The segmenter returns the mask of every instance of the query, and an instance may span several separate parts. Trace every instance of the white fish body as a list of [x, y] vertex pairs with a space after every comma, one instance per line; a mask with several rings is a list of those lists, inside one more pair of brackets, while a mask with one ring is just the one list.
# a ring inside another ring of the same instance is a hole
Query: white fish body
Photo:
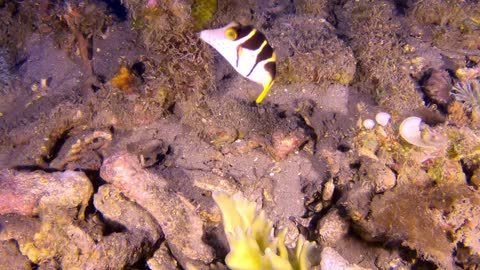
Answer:
[[263, 34], [250, 26], [243, 26], [235, 22], [232, 22], [224, 27], [216, 29], [206, 30], [200, 32], [200, 38], [210, 45], [220, 53], [235, 69], [238, 73], [247, 78], [264, 86], [264, 89], [255, 102], [260, 103], [267, 94], [274, 80], [276, 71], [276, 57], [275, 53]]

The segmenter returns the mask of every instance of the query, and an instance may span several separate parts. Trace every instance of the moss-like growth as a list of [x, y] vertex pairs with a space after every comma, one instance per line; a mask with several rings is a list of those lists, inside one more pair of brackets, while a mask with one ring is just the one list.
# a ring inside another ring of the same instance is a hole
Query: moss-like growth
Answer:
[[370, 236], [378, 240], [383, 240], [388, 239], [401, 242], [404, 245], [416, 250], [425, 258], [433, 260], [443, 269], [450, 269], [453, 265], [453, 260], [451, 256], [455, 246], [449, 239], [447, 235], [446, 229], [448, 225], [443, 222], [444, 215], [450, 208], [462, 201], [465, 197], [473, 195], [465, 185], [448, 184], [436, 187], [404, 186], [391, 192], [390, 190], [381, 196], [377, 196], [372, 200], [371, 209], [371, 213], [368, 219], [363, 225], [369, 232]]
[[415, 88], [414, 82], [409, 76], [407, 67], [407, 59], [402, 38], [407, 35], [401, 23], [396, 14], [396, 8], [394, 2], [382, 1], [348, 1], [337, 14], [341, 21], [347, 22], [341, 28], [350, 39], [351, 46], [359, 63], [357, 69], [358, 86], [361, 91], [373, 95], [379, 104], [402, 114], [423, 107], [423, 101], [421, 96]]
[[197, 31], [203, 29], [207, 24], [213, 17], [213, 16], [216, 12], [218, 7], [218, 1], [216, 0], [195, 0], [192, 5], [191, 9], [191, 13], [193, 18], [194, 30]]
[[301, 235], [298, 239], [297, 244], [295, 249], [290, 249], [285, 246], [285, 238], [287, 231], [283, 230], [275, 235], [273, 232], [273, 223], [265, 217], [264, 211], [257, 212], [255, 203], [249, 202], [239, 192], [232, 197], [224, 193], [214, 193], [213, 198], [221, 209], [223, 218], [224, 228], [230, 248], [230, 251], [225, 260], [228, 267], [233, 270], [267, 270], [271, 269], [284, 270], [308, 270], [312, 265], [312, 257], [315, 245], [311, 242], [305, 241]]
[[[371, 130], [361, 130], [354, 139], [359, 157], [366, 156], [384, 164], [396, 172], [396, 186], [382, 194], [375, 194], [372, 177], [365, 177], [363, 167], [376, 168], [360, 158], [361, 165], [355, 185], [343, 199], [350, 217], [358, 227], [361, 236], [370, 241], [397, 243], [415, 250], [424, 258], [433, 262], [443, 269], [450, 269], [455, 262], [461, 261], [465, 266], [477, 257], [476, 251], [480, 249], [476, 242], [472, 241], [474, 235], [478, 235], [480, 230], [474, 222], [470, 222], [471, 212], [478, 212], [478, 197], [468, 184], [469, 173], [478, 167], [478, 161], [480, 154], [480, 141], [475, 132], [468, 128], [439, 125], [431, 128], [431, 134], [443, 141], [432, 149], [413, 146], [399, 138], [395, 126], [377, 127]], [[457, 255], [453, 255], [454, 250], [459, 251], [459, 247], [464, 247]]]
[[328, 14], [329, 6], [329, 1], [325, 0], [298, 0], [300, 1], [295, 1], [297, 12], [305, 14], [312, 15], [320, 17], [326, 17], [326, 14]]
[[195, 31], [199, 19], [192, 15], [192, 6], [197, 14], [200, 7], [197, 2], [185, 0], [157, 1], [154, 7], [145, 5], [144, 1], [132, 0], [124, 0], [131, 13], [134, 27], [139, 30], [144, 43], [148, 50], [159, 56], [155, 59], [151, 59], [148, 67], [144, 76], [153, 79], [146, 84], [151, 85], [152, 96], [165, 96], [154, 91], [167, 91], [177, 98], [186, 96], [193, 93], [200, 94], [212, 86], [213, 77], [210, 63], [214, 62], [211, 50], [199, 40]]
[[445, 49], [459, 50], [459, 48], [477, 50], [480, 43], [480, 37], [478, 33], [480, 22], [480, 7], [478, 3], [472, 2], [432, 0], [426, 1], [419, 1], [415, 3], [410, 18], [418, 21], [419, 24], [431, 33], [433, 44], [438, 47]]
[[332, 27], [327, 21], [313, 17], [305, 16], [298, 16], [289, 18], [277, 25], [293, 25], [287, 28], [283, 27], [274, 28], [270, 31], [271, 39], [273, 46], [277, 44], [282, 44], [277, 52], [278, 56], [278, 72], [277, 81], [280, 83], [314, 83], [318, 84], [326, 81], [346, 85], [350, 84], [354, 79], [356, 68], [356, 62], [352, 50], [332, 31]]

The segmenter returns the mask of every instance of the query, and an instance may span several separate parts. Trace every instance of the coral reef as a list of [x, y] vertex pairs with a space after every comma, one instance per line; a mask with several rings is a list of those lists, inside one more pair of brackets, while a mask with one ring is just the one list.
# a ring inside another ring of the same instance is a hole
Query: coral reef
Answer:
[[66, 171], [62, 173], [57, 173], [49, 174], [42, 171], [34, 172], [19, 172], [12, 170], [4, 169], [0, 171], [0, 215], [14, 213], [22, 215], [37, 215], [43, 209], [54, 206], [70, 209], [79, 207], [79, 218], [84, 218], [87, 205], [93, 192], [93, 188], [91, 183], [83, 172]]
[[403, 51], [401, 39], [403, 35], [401, 20], [394, 19], [396, 8], [393, 2], [383, 1], [360, 2], [356, 1], [348, 1], [343, 5], [337, 7], [336, 13], [342, 23], [337, 27], [342, 31], [352, 40], [351, 47], [358, 63], [357, 75], [360, 79], [356, 82], [363, 93], [369, 93], [374, 95], [378, 103], [383, 106], [399, 112], [415, 110], [423, 106], [421, 97], [417, 91], [413, 81], [408, 75], [406, 59]]
[[[478, 158], [477, 148], [480, 142], [479, 137], [468, 128], [461, 128], [436, 126], [427, 128], [418, 139], [430, 141], [434, 139], [435, 144], [429, 144], [427, 148], [423, 143], [412, 148], [399, 142], [396, 136], [392, 136], [394, 131], [388, 127], [370, 131], [360, 132], [357, 138], [360, 145], [359, 156], [368, 156], [360, 159], [359, 175], [355, 185], [344, 199], [343, 205], [348, 209], [350, 217], [355, 221], [361, 236], [370, 241], [395, 242], [415, 250], [425, 258], [446, 269], [453, 269], [455, 262], [464, 261], [468, 264], [476, 259], [471, 250], [475, 249], [471, 242], [465, 245], [464, 235], [461, 231], [467, 229], [470, 234], [476, 234], [476, 224], [469, 228], [465, 222], [469, 217], [469, 211], [475, 211], [479, 195], [470, 188], [461, 164], [469, 164]], [[378, 165], [388, 170], [392, 169], [396, 172], [397, 184], [379, 194], [376, 183], [386, 175], [374, 175], [382, 171]], [[463, 257], [454, 256], [454, 252], [460, 246], [465, 246]], [[455, 225], [447, 220], [463, 220], [464, 223]], [[370, 173], [364, 173], [367, 167]], [[455, 235], [454, 240], [448, 235]], [[400, 124], [400, 134], [403, 129]], [[417, 132], [421, 132], [417, 126]]]
[[19, 250], [14, 240], [2, 240], [0, 243], [0, 265], [9, 266], [15, 269], [24, 270], [28, 270], [32, 269], [30, 263], [27, 258], [22, 255]]
[[[166, 191], [167, 182], [159, 176], [142, 169], [141, 165], [136, 156], [126, 153], [118, 153], [104, 161], [101, 170], [101, 177], [117, 188], [126, 193], [127, 196], [149, 211], [161, 227], [171, 251], [175, 256], [181, 265], [185, 267], [188, 262], [194, 265], [200, 261], [204, 263], [210, 262], [213, 258], [212, 250], [202, 240], [202, 221], [192, 204], [178, 195], [173, 194]], [[158, 198], [162, 198], [162, 202], [158, 202]]]
[[193, 18], [194, 32], [205, 28], [206, 24], [210, 22], [217, 10], [218, 6], [218, 0], [195, 0], [191, 7], [191, 15]]
[[[0, 268], [5, 269], [352, 269], [475, 269], [480, 263], [480, 198], [478, 192], [480, 186], [479, 13], [478, 1], [292, 0], [261, 1], [173, 0], [58, 1], [48, 0], [0, 1], [0, 146]], [[225, 25], [234, 20], [262, 31], [277, 54], [277, 80], [262, 105], [253, 102], [259, 91], [255, 84], [238, 75], [220, 55], [199, 40], [198, 31]]]
[[231, 197], [224, 193], [218, 192], [213, 194], [213, 197], [220, 208], [222, 212], [224, 228], [230, 247], [230, 251], [225, 260], [228, 267], [234, 270], [249, 269], [253, 270], [286, 269], [306, 270], [311, 268], [315, 264], [314, 253], [315, 249], [314, 244], [304, 240], [301, 235], [294, 249], [287, 249], [285, 242], [286, 230], [281, 231], [273, 238], [273, 226], [272, 222], [265, 218], [264, 212], [257, 213], [255, 204], [247, 201], [239, 192]]
[[278, 81], [282, 83], [295, 83], [299, 82], [306, 83], [310, 82], [319, 84], [326, 81], [346, 85], [350, 84], [355, 76], [356, 66], [356, 61], [350, 48], [333, 33], [331, 25], [323, 19], [314, 17], [302, 16], [296, 16], [283, 19], [277, 22], [271, 32], [272, 38], [270, 39], [274, 48], [276, 44], [292, 44], [286, 48], [282, 47], [277, 50], [278, 62]]
[[468, 80], [466, 81], [460, 81], [455, 84], [452, 89], [452, 93], [454, 97], [457, 101], [462, 102], [467, 109], [471, 112], [476, 111], [476, 112], [480, 111], [480, 82], [477, 80]]
[[424, 35], [431, 37], [435, 46], [445, 49], [451, 49], [478, 50], [479, 38], [477, 34], [479, 29], [478, 23], [479, 17], [480, 7], [472, 2], [447, 2], [439, 0], [430, 0], [420, 2], [414, 5], [409, 16], [419, 22], [424, 30]]
[[[135, 26], [141, 34], [144, 43], [148, 50], [162, 56], [151, 59], [150, 67], [146, 72], [145, 76], [155, 77], [150, 83], [152, 89], [150, 94], [153, 98], [163, 91], [180, 98], [188, 94], [200, 94], [206, 92], [212, 85], [212, 78], [211, 65], [213, 57], [210, 49], [198, 39], [194, 30], [203, 19], [190, 16], [192, 5], [191, 1], [181, 0], [165, 1], [157, 2], [154, 7], [145, 6], [143, 1], [133, 0], [125, 0], [124, 2], [131, 12]], [[203, 12], [212, 11], [211, 5], [204, 1], [195, 1], [193, 6], [196, 13], [200, 8]], [[205, 2], [203, 6], [200, 2]]]

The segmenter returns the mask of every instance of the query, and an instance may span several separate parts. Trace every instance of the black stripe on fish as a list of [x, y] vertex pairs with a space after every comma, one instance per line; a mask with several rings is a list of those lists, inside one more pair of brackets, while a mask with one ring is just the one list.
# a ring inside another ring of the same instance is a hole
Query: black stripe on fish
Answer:
[[248, 39], [242, 43], [237, 47], [237, 57], [236, 66], [238, 67], [239, 58], [241, 57], [242, 49], [246, 49], [254, 51], [260, 48], [262, 45], [266, 40], [265, 36], [257, 30], [253, 29], [251, 30], [256, 32]]
[[243, 48], [255, 51], [256, 50], [260, 48], [264, 41], [266, 41], [266, 39], [264, 35], [260, 32], [257, 30], [253, 36], [245, 41], [238, 46], [241, 46]]
[[254, 65], [248, 74], [247, 77], [251, 74], [259, 62], [272, 58], [274, 52], [272, 47], [267, 43], [258, 54]]
[[267, 62], [264, 66], [265, 70], [271, 75], [272, 80], [274, 80], [276, 75], [276, 62]]
[[238, 40], [243, 38], [250, 34], [254, 29], [252, 26], [247, 26], [239, 25], [235, 27], [234, 28], [237, 33], [237, 38], [234, 40]]

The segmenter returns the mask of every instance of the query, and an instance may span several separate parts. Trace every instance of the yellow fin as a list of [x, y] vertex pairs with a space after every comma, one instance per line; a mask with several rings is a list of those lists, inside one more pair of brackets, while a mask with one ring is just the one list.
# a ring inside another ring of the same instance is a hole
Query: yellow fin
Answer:
[[267, 95], [270, 89], [273, 84], [273, 80], [270, 81], [270, 82], [264, 85], [264, 89], [263, 90], [257, 98], [256, 100], [256, 104], [260, 104], [264, 99]]

